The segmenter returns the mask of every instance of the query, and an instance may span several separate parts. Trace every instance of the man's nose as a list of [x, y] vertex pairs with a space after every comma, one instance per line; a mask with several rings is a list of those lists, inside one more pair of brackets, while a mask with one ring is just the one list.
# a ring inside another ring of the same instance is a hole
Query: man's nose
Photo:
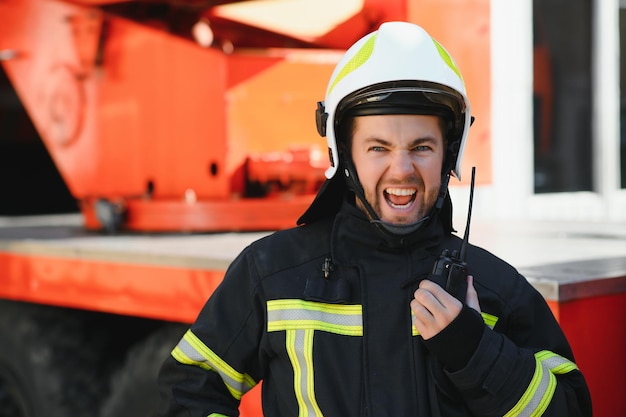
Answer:
[[403, 176], [413, 174], [414, 170], [413, 161], [409, 151], [403, 150], [394, 152], [392, 161], [391, 162], [390, 171], [395, 175], [399, 176]]

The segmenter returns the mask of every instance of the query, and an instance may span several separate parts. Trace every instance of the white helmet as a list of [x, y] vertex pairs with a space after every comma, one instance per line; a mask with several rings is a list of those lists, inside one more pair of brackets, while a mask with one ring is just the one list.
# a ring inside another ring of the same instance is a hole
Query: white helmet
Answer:
[[324, 173], [329, 180], [336, 174], [340, 157], [337, 142], [337, 129], [344, 115], [387, 114], [438, 114], [443, 116], [449, 127], [445, 133], [449, 150], [443, 167], [460, 179], [461, 171], [461, 161], [471, 120], [470, 107], [462, 77], [455, 63], [444, 47], [419, 26], [406, 22], [388, 22], [382, 24], [379, 29], [365, 36], [350, 47], [334, 69], [327, 88], [325, 101], [319, 103], [316, 115], [318, 132], [327, 138], [331, 165]]
[[[366, 35], [349, 48], [335, 68], [328, 84], [325, 101], [317, 103], [316, 120], [318, 132], [327, 138], [331, 166], [325, 172], [327, 179], [309, 208], [298, 220], [299, 225], [337, 213], [348, 187], [362, 201], [371, 218], [398, 235], [417, 228], [418, 224], [395, 228], [383, 224], [367, 201], [352, 162], [349, 149], [340, 144], [347, 145], [348, 134], [342, 121], [354, 116], [389, 114], [431, 114], [441, 116], [445, 125], [444, 137], [447, 145], [442, 168], [442, 183], [435, 210], [441, 210], [449, 199], [447, 188], [449, 176], [453, 174], [460, 179], [462, 154], [464, 150], [469, 128], [473, 120], [462, 77], [454, 61], [445, 49], [419, 26], [406, 22], [388, 22], [381, 25], [378, 30]], [[447, 230], [451, 230], [451, 201], [445, 216]], [[341, 164], [343, 178], [337, 178], [336, 173]], [[347, 137], [337, 140], [342, 134]]]

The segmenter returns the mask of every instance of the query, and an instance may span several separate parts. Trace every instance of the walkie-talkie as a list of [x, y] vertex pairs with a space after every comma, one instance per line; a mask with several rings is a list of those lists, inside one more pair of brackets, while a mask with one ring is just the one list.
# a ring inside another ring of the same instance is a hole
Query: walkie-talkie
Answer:
[[468, 242], [472, 208], [475, 176], [475, 167], [472, 167], [472, 171], [467, 222], [463, 239], [459, 250], [452, 250], [444, 249], [442, 253], [435, 263], [432, 270], [432, 275], [440, 279], [440, 283], [444, 284], [445, 290], [463, 303], [465, 303], [467, 288], [467, 278], [469, 270], [465, 259]]

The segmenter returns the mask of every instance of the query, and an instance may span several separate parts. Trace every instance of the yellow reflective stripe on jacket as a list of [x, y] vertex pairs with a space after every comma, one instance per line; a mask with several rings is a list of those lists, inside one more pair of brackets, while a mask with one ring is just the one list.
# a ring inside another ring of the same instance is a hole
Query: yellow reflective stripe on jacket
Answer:
[[341, 305], [321, 303], [295, 299], [271, 300], [267, 302], [268, 324], [268, 332], [290, 330], [319, 330], [337, 334], [352, 336], [362, 336], [363, 332], [362, 317], [362, 307], [358, 305]]
[[[498, 321], [498, 317], [487, 313], [482, 312], [481, 315], [485, 324], [490, 328], [493, 329]], [[418, 336], [419, 334], [418, 330], [417, 330], [413, 324], [414, 316], [413, 312], [411, 310], [411, 314], [412, 334], [414, 336]]]
[[230, 393], [235, 399], [240, 400], [243, 395], [257, 384], [249, 375], [240, 373], [234, 369], [224, 361], [208, 347], [189, 329], [174, 349], [171, 354], [177, 361], [183, 364], [199, 366], [204, 369], [214, 371], [219, 374]]
[[314, 381], [313, 352], [313, 338], [314, 330], [309, 329], [305, 330], [290, 330], [286, 331], [286, 347], [288, 355], [294, 371], [294, 391], [299, 408], [299, 417], [303, 417], [314, 416], [319, 417], [323, 416], [315, 398]]
[[527, 389], [516, 405], [504, 416], [507, 417], [537, 417], [543, 415], [553, 397], [557, 385], [557, 381], [555, 375], [567, 373], [578, 369], [576, 364], [561, 356], [549, 351], [540, 351], [535, 354], [536, 365], [533, 377]]
[[362, 311], [362, 305], [340, 305], [314, 302], [296, 299], [286, 300], [271, 300], [267, 302], [268, 326], [268, 332], [286, 331], [286, 348], [294, 373], [294, 392], [299, 408], [298, 417], [323, 417], [315, 396], [313, 353], [314, 332], [320, 331], [349, 336], [363, 336]]
[[495, 316], [484, 312], [481, 312], [481, 316], [483, 317], [484, 322], [489, 328], [493, 329], [498, 321], [498, 317]]

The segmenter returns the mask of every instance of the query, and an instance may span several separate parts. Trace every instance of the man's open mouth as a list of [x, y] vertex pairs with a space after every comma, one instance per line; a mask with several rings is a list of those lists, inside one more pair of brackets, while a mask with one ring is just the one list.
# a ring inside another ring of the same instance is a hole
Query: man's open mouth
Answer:
[[417, 190], [413, 188], [386, 188], [383, 192], [385, 199], [390, 206], [395, 209], [405, 209], [411, 206], [411, 205], [415, 200], [417, 194]]

